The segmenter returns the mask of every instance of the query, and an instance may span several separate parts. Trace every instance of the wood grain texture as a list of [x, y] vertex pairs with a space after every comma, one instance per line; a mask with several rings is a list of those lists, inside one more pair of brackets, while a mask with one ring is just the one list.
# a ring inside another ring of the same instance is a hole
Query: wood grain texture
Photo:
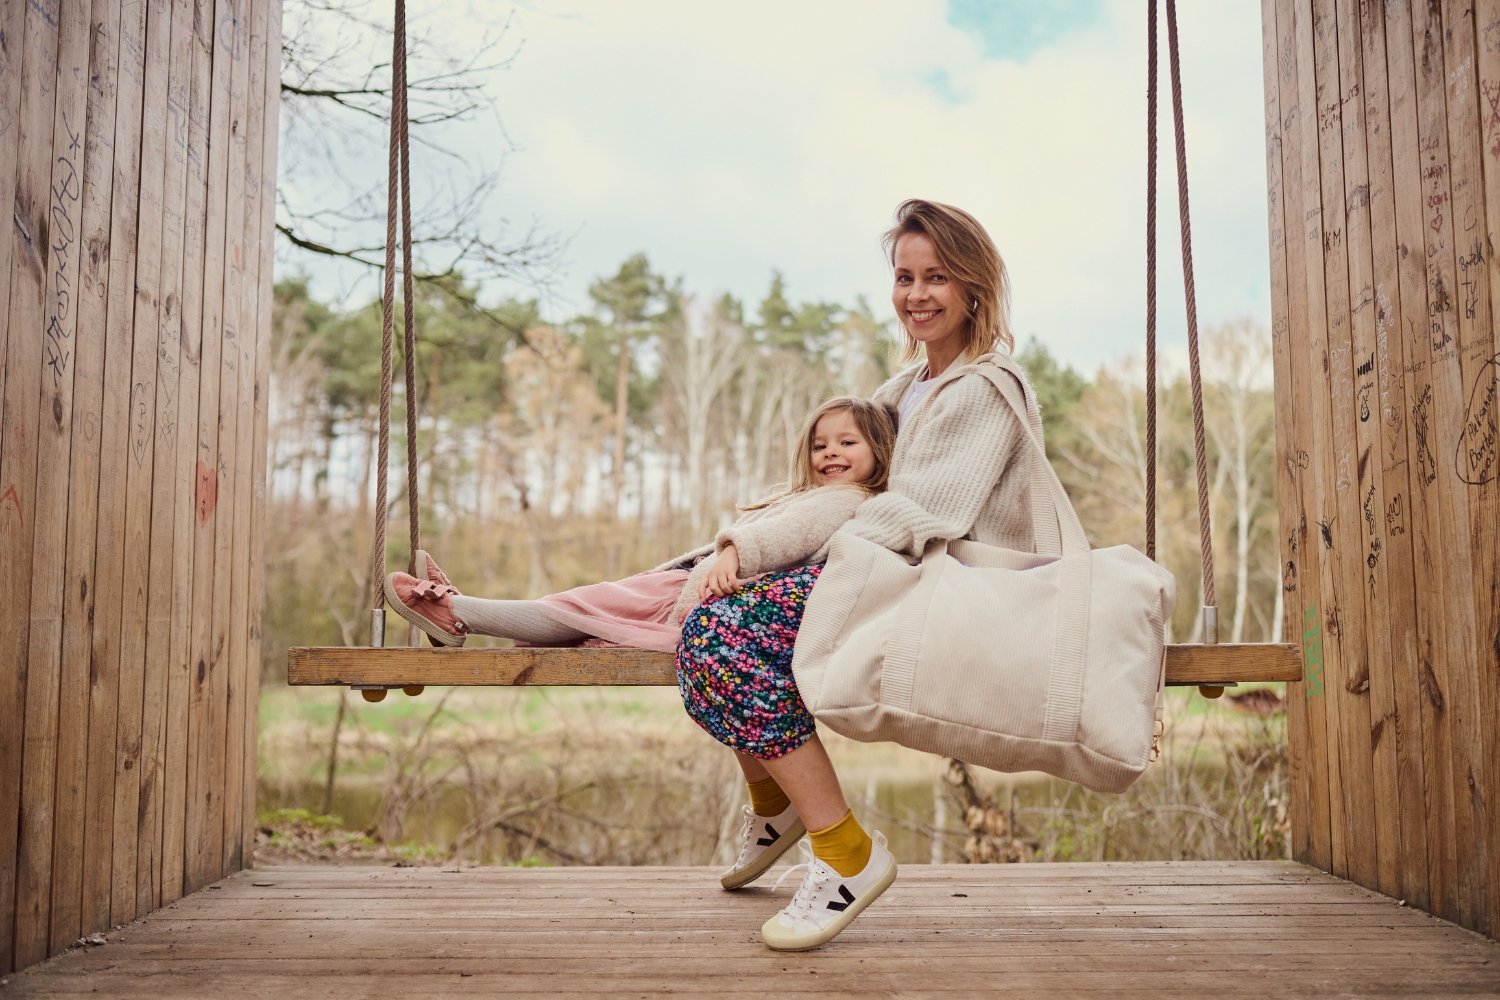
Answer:
[[[1303, 680], [1288, 687], [1288, 740], [1295, 746], [1312, 747], [1321, 728], [1321, 714], [1315, 710], [1323, 681], [1321, 634], [1312, 627], [1318, 619], [1318, 587], [1315, 562], [1308, 552], [1309, 456], [1301, 444], [1306, 434], [1305, 373], [1298, 362], [1306, 337], [1306, 325], [1302, 249], [1303, 213], [1298, 132], [1300, 117], [1295, 49], [1296, 16], [1291, 8], [1268, 2], [1262, 5], [1264, 75], [1266, 82], [1266, 131], [1274, 383], [1277, 403], [1277, 478], [1283, 589], [1286, 596], [1286, 631], [1302, 646]], [[1320, 772], [1293, 755], [1289, 772], [1291, 812], [1303, 820], [1292, 826], [1293, 857], [1314, 863], [1314, 843], [1325, 843], [1326, 815], [1314, 812], [1323, 798], [1314, 791]]]
[[1337, 747], [1340, 773], [1332, 806], [1333, 872], [1370, 886], [1376, 878], [1376, 839], [1373, 764], [1369, 747], [1369, 662], [1363, 565], [1358, 560], [1342, 557], [1343, 552], [1363, 552], [1358, 491], [1358, 445], [1355, 429], [1351, 294], [1348, 260], [1348, 219], [1344, 195], [1343, 112], [1350, 89], [1341, 79], [1334, 0], [1314, 0], [1312, 15], [1312, 66], [1318, 114], [1307, 135], [1316, 135], [1317, 191], [1320, 207], [1321, 274], [1309, 274], [1310, 287], [1322, 278], [1322, 341], [1313, 341], [1324, 378], [1314, 406], [1324, 412], [1318, 426], [1326, 429], [1326, 451], [1317, 463], [1323, 486], [1320, 531], [1331, 544], [1323, 564], [1325, 576], [1326, 707], [1330, 747]]
[[1359, 630], [1364, 637], [1364, 673], [1355, 677], [1350, 701], [1363, 701], [1361, 744], [1368, 738], [1368, 753], [1357, 743], [1355, 751], [1370, 758], [1370, 783], [1367, 790], [1374, 837], [1364, 847], [1362, 861], [1374, 878], [1368, 884], [1387, 894], [1400, 894], [1401, 810], [1382, 806], [1398, 802], [1393, 664], [1393, 627], [1366, 627], [1390, 602], [1384, 520], [1387, 498], [1379, 429], [1377, 299], [1375, 289], [1370, 206], [1371, 177], [1367, 151], [1366, 96], [1357, 3], [1338, 0], [1335, 10], [1339, 95], [1354, 94], [1347, 102], [1341, 98], [1336, 112], [1343, 159], [1344, 260], [1350, 317], [1346, 442], [1351, 438], [1354, 455], [1353, 510], [1346, 503], [1341, 517], [1351, 514], [1364, 564], [1355, 566], [1361, 593]]
[[[106, 484], [103, 423], [106, 389], [109, 385], [108, 316], [114, 223], [115, 142], [120, 126], [117, 116], [120, 70], [121, 6], [114, 0], [93, 0], [85, 206], [88, 217], [80, 282], [79, 367], [75, 388], [74, 459], [90, 463], [73, 474], [73, 502], [88, 506], [69, 512], [69, 563], [64, 656], [83, 655], [87, 688], [86, 773], [79, 847], [81, 934], [109, 928], [115, 761], [118, 702], [117, 662], [107, 655], [114, 641], [95, 646], [97, 618], [102, 611], [99, 572], [100, 530], [107, 521], [100, 508], [101, 499], [114, 494]], [[118, 609], [118, 581], [105, 600]]]
[[1424, 730], [1436, 739], [1428, 786], [1439, 809], [1439, 859], [1447, 906], [1439, 911], [1456, 915], [1473, 907], [1473, 897], [1460, 892], [1460, 868], [1468, 864], [1475, 820], [1464, 776], [1469, 749], [1464, 745], [1460, 712], [1462, 664], [1474, 642], [1473, 604], [1468, 599], [1472, 569], [1460, 539], [1467, 534], [1467, 497], [1444, 472], [1443, 441], [1460, 420], [1462, 390], [1456, 361], [1458, 328], [1453, 230], [1453, 177], [1447, 123], [1441, 16], [1436, 6], [1413, 5], [1408, 34], [1416, 126], [1416, 152], [1421, 181], [1421, 246], [1425, 263], [1427, 356], [1413, 419], [1426, 425], [1426, 468], [1422, 475], [1428, 518], [1427, 545], [1430, 560], [1418, 582], [1436, 596], [1429, 678], [1434, 688], [1433, 714]]
[[1031, 997], [1369, 996], [1442, 997], [1500, 992], [1500, 945], [1305, 866], [1285, 862], [1207, 863], [903, 866], [897, 882], [834, 943], [810, 954], [771, 954], [759, 941], [758, 926], [787, 899], [767, 883], [732, 894], [717, 889], [717, 871], [704, 868], [573, 869], [273, 868], [240, 873], [109, 936], [105, 948], [74, 952], [12, 978], [7, 995], [201, 997], [425, 996], [699, 995], [972, 996], [999, 990]]
[[[77, 284], [72, 296], [73, 387], [66, 506], [66, 557], [62, 575], [61, 656], [58, 751], [55, 803], [54, 865], [51, 950], [73, 943], [85, 929], [108, 927], [107, 902], [103, 920], [96, 920], [100, 886], [107, 901], [107, 850], [103, 852], [104, 865], [86, 855], [84, 843], [89, 828], [100, 834], [99, 805], [112, 803], [112, 790], [88, 779], [102, 767], [94, 765], [89, 751], [104, 749], [90, 740], [96, 698], [92, 676], [92, 631], [89, 621], [95, 590], [94, 570], [99, 489], [99, 420], [104, 384], [104, 338], [112, 186], [118, 5], [112, 0], [95, 0], [88, 14], [85, 115], [80, 124], [78, 223], [71, 252], [77, 255]], [[113, 684], [108, 684], [101, 727], [110, 731], [108, 769], [113, 775]], [[86, 864], [93, 878], [85, 885]]]
[[246, 217], [251, 208], [246, 189], [251, 109], [248, 94], [252, 26], [249, 10], [238, 0], [220, 15], [217, 49], [230, 60], [229, 147], [227, 161], [223, 279], [223, 346], [219, 400], [218, 507], [215, 519], [214, 660], [211, 670], [209, 733], [215, 734], [208, 757], [214, 785], [207, 793], [208, 808], [194, 885], [210, 882], [237, 868], [226, 868], [227, 826], [232, 821], [236, 827], [235, 846], [239, 845], [238, 815], [241, 799], [239, 758], [244, 752], [243, 687], [245, 651], [244, 587], [248, 564], [248, 541], [242, 519], [249, 515], [245, 502], [251, 463], [240, 447], [243, 401], [255, 368], [253, 320], [246, 322], [245, 284], [255, 281], [253, 268], [247, 268]]
[[[676, 685], [673, 654], [625, 648], [490, 648], [457, 650], [392, 647], [381, 649], [330, 647], [295, 647], [288, 652], [288, 682], [294, 685], [379, 685], [397, 687], [410, 684], [519, 686], [639, 685]], [[1217, 682], [1297, 680], [1301, 672], [1300, 651], [1291, 644], [1221, 644], [1217, 646], [1171, 645], [1167, 651], [1167, 683], [1194, 686]]]
[[273, 289], [276, 183], [279, 143], [282, 30], [282, 0], [266, 0], [263, 142], [259, 164], [260, 212], [258, 291], [256, 295], [258, 358], [254, 397], [255, 414], [250, 545], [250, 579], [247, 598], [252, 662], [246, 665], [249, 672], [246, 720], [246, 752], [243, 764], [244, 821], [242, 827], [242, 857], [248, 862], [253, 856], [256, 827], [258, 705], [263, 662], [261, 644], [265, 583], [265, 512], [267, 488], [269, 387], [274, 294]]
[[[1274, 55], [1267, 43], [1267, 101], [1278, 103], [1281, 174], [1267, 173], [1287, 234], [1284, 272], [1272, 214], [1273, 305], [1279, 331], [1284, 314], [1294, 349], [1277, 356], [1278, 406], [1291, 415], [1292, 437], [1280, 437], [1283, 549], [1304, 609], [1308, 679], [1291, 708], [1294, 852], [1324, 866], [1322, 832], [1327, 829], [1326, 866], [1493, 937], [1500, 917], [1500, 830], [1491, 804], [1500, 798], [1500, 588], [1496, 580], [1500, 526], [1500, 424], [1494, 298], [1500, 270], [1493, 258], [1500, 211], [1500, 2], [1364, 3], [1353, 0], [1264, 0], [1264, 22], [1277, 36]], [[1291, 495], [1299, 511], [1293, 528], [1285, 515]], [[1275, 301], [1283, 272], [1287, 299]], [[1324, 697], [1310, 695], [1321, 678]]]
[[[18, 896], [28, 893], [28, 878], [40, 889], [40, 926], [34, 931], [43, 954], [76, 936], [81, 903], [77, 839], [82, 823], [82, 793], [86, 775], [86, 658], [63, 656], [70, 489], [74, 390], [78, 367], [79, 262], [83, 250], [90, 20], [89, 0], [64, 0], [59, 6], [58, 55], [47, 222], [48, 252], [44, 301], [43, 352], [32, 565], [48, 569], [34, 578], [31, 592], [26, 766], [23, 775], [23, 839]], [[24, 924], [26, 915], [18, 911], [18, 955], [30, 939]], [[45, 775], [35, 785], [27, 786], [33, 775]], [[46, 714], [38, 718], [34, 711], [40, 704]]]
[[[1500, 246], [1500, 1], [1482, 0], [1473, 6], [1481, 156], [1487, 257], [1484, 263], [1493, 325], [1496, 302], [1500, 294], [1500, 256], [1493, 251]], [[1481, 647], [1476, 653], [1476, 664], [1489, 664], [1489, 677], [1500, 675], [1500, 585], [1500, 540], [1493, 529], [1493, 520], [1500, 517], [1500, 481], [1485, 482], [1475, 507], [1474, 519], [1492, 518], [1486, 538], [1490, 549], [1476, 552], [1476, 583], [1482, 592], [1487, 582], [1488, 605], [1476, 608], [1482, 623], [1476, 634]], [[1481, 718], [1485, 720], [1483, 736], [1483, 759], [1489, 763], [1491, 796], [1500, 784], [1500, 775], [1494, 774], [1500, 755], [1500, 693], [1481, 668]], [[1488, 908], [1492, 937], [1500, 917], [1500, 822], [1491, 815], [1488, 827], [1488, 856], [1490, 867]], [[1500, 331], [1495, 331], [1491, 340], [1492, 356], [1500, 369]], [[1495, 372], [1492, 384], [1500, 391], [1500, 372]], [[1496, 422], [1491, 409], [1491, 428]]]
[[230, 568], [216, 564], [218, 522], [225, 512], [218, 504], [223, 486], [220, 462], [220, 409], [225, 357], [235, 346], [226, 342], [224, 306], [225, 258], [231, 132], [232, 57], [217, 44], [221, 27], [234, 19], [233, 0], [216, 0], [211, 21], [203, 30], [210, 31], [212, 58], [208, 127], [206, 209], [202, 263], [202, 347], [196, 431], [196, 468], [199, 479], [193, 537], [193, 583], [187, 731], [185, 819], [181, 855], [171, 851], [163, 882], [163, 903], [212, 880], [204, 866], [211, 851], [207, 838], [221, 829], [212, 820], [217, 777], [213, 770], [217, 742], [221, 764], [223, 731], [209, 729], [218, 711], [213, 703], [216, 680], [223, 664], [222, 649], [215, 645], [216, 576]]
[[142, 110], [145, 94], [146, 4], [143, 0], [121, 6], [114, 187], [121, 195], [112, 199], [110, 249], [111, 258], [106, 321], [106, 368], [101, 430], [100, 498], [95, 567], [97, 590], [93, 628], [93, 657], [115, 686], [117, 699], [111, 782], [114, 792], [111, 807], [112, 831], [100, 846], [111, 853], [110, 922], [125, 922], [135, 916], [135, 868], [138, 777], [135, 773], [139, 754], [142, 710], [141, 671], [124, 669], [122, 643], [128, 627], [124, 616], [127, 568], [126, 503], [131, 449], [130, 420], [134, 332], [135, 254], [139, 228], [139, 195], [141, 170]]
[[[13, 464], [17, 443], [8, 441], [22, 396], [21, 379], [11, 377], [22, 368], [11, 363], [25, 354], [24, 350], [12, 353], [8, 340], [12, 326], [12, 259], [16, 240], [13, 229], [0, 230], [0, 498], [0, 548], [7, 561], [0, 565], [0, 578], [8, 586], [12, 581], [8, 559], [18, 552], [24, 523]], [[21, 145], [25, 6], [18, 3], [0, 4], [0, 205], [14, 205]], [[25, 670], [0, 670], [0, 815], [13, 815], [19, 807], [25, 688]], [[18, 837], [17, 823], [0, 824], [0, 969], [10, 968], [13, 960], [15, 903], [15, 866]], [[0, 654], [10, 657], [26, 642], [24, 616], [20, 610], [0, 609]]]
[[1390, 709], [1373, 722], [1372, 741], [1394, 745], [1394, 770], [1385, 780], [1394, 782], [1396, 807], [1400, 886], [1396, 893], [1424, 909], [1428, 904], [1427, 817], [1425, 805], [1421, 694], [1416, 670], [1418, 639], [1418, 596], [1414, 587], [1415, 561], [1409, 520], [1412, 489], [1408, 410], [1405, 381], [1407, 347], [1401, 326], [1402, 283], [1397, 241], [1390, 94], [1387, 76], [1384, 8], [1377, 5], [1358, 9], [1361, 78], [1369, 183], [1369, 214], [1375, 330], [1375, 367], [1379, 446], [1370, 462], [1381, 466], [1383, 505], [1374, 510], [1384, 551], [1376, 569], [1378, 588], [1374, 600], [1387, 608], [1386, 626], [1390, 636]]
[[[186, 868], [209, 880], [243, 864], [254, 802], [244, 787], [254, 730], [246, 702], [259, 664], [244, 610], [222, 610], [212, 646], [220, 671], [197, 720], [188, 711], [187, 659], [192, 622], [199, 417], [217, 434], [221, 421], [235, 422], [269, 342], [258, 331], [224, 352], [226, 332], [217, 317], [227, 281], [226, 258], [247, 275], [230, 300], [259, 317], [260, 262], [271, 260], [261, 178], [274, 178], [263, 100], [278, 97], [265, 28], [280, 7], [260, 0], [205, 6], [195, 0], [29, 0], [0, 9], [0, 197], [12, 210], [0, 251], [0, 572], [6, 595], [0, 622], [0, 809], [12, 822], [0, 823], [0, 976], [182, 894]], [[219, 477], [247, 513], [217, 530], [209, 507], [206, 579], [225, 574], [199, 605], [205, 623], [249, 588], [249, 483], [265, 467], [252, 456], [254, 427], [227, 429]], [[208, 811], [190, 835], [186, 799], [189, 726], [196, 723], [205, 758], [195, 777]], [[199, 413], [199, 370], [205, 312], [210, 316], [213, 379], [236, 386]], [[217, 186], [210, 197], [210, 115], [216, 96], [224, 129]], [[230, 132], [253, 127], [256, 141], [231, 147]], [[253, 97], [247, 58], [261, 59]], [[204, 233], [217, 213], [217, 251]], [[262, 25], [259, 45], [246, 36], [250, 23]], [[218, 91], [212, 85], [215, 58], [222, 66]]]
[[[1497, 823], [1486, 803], [1489, 789], [1500, 787], [1500, 764], [1485, 753], [1486, 740], [1496, 727], [1496, 679], [1500, 677], [1500, 620], [1496, 616], [1496, 540], [1500, 524], [1495, 452], [1500, 446], [1500, 418], [1497, 414], [1497, 347], [1486, 258], [1495, 254], [1482, 223], [1486, 216], [1476, 64], [1476, 30], [1474, 5], [1445, 0], [1440, 8], [1452, 208], [1454, 269], [1454, 316], [1458, 330], [1455, 363], [1459, 389], [1457, 417], [1443, 440], [1446, 491], [1463, 495], [1454, 509], [1467, 511], [1467, 521], [1455, 524], [1453, 557], [1468, 565], [1453, 600], [1469, 603], [1468, 616], [1474, 627], [1451, 673], [1455, 695], [1455, 725], [1464, 754], [1455, 792], [1466, 800], [1474, 839], [1488, 841], [1486, 828]], [[1460, 856], [1458, 873], [1460, 894], [1472, 900], [1470, 911], [1460, 910], [1461, 922], [1484, 933], [1493, 933], [1500, 921], [1489, 905], [1500, 873], [1500, 860], [1480, 849]]]
[[38, 436], [42, 421], [41, 388], [50, 381], [42, 339], [47, 321], [46, 293], [50, 268], [51, 173], [59, 55], [61, 4], [55, 2], [26, 5], [20, 137], [14, 205], [11, 289], [7, 353], [8, 387], [0, 420], [7, 428], [0, 452], [0, 494], [11, 498], [0, 513], [6, 520], [0, 535], [0, 572], [4, 572], [7, 610], [0, 624], [0, 662], [17, 665], [23, 683], [4, 730], [19, 745], [7, 762], [16, 768], [3, 779], [8, 783], [18, 777], [16, 799], [6, 790], [6, 815], [20, 816], [15, 850], [12, 943], [17, 962], [27, 963], [45, 955], [50, 901], [51, 796], [55, 762], [56, 676], [44, 670], [31, 671], [31, 601], [37, 482], [39, 473]]

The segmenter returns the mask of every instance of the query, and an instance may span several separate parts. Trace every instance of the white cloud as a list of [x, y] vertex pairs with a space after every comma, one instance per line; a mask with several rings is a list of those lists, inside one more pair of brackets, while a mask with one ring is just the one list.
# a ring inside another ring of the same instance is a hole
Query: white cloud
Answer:
[[[948, 25], [943, 0], [727, 4], [662, 0], [570, 3], [536, 1], [519, 10], [513, 31], [525, 41], [519, 58], [496, 78], [505, 130], [522, 151], [508, 158], [496, 213], [574, 235], [557, 309], [561, 314], [584, 307], [586, 284], [638, 250], [699, 293], [730, 292], [754, 305], [779, 267], [794, 298], [850, 302], [860, 293], [884, 311], [889, 288], [877, 241], [899, 199], [916, 194], [959, 204], [986, 223], [1012, 270], [1017, 328], [1085, 370], [1139, 349], [1144, 311], [1144, 15], [1138, 2], [1107, 2], [1101, 20], [1015, 62], [985, 60], [979, 40]], [[1200, 323], [1249, 314], [1269, 323], [1259, 17], [1257, 4], [1194, 3], [1181, 10]], [[1169, 91], [1162, 86], [1159, 298], [1164, 338], [1181, 337], [1182, 314]], [[492, 163], [502, 155], [496, 137], [478, 128], [455, 144]]]

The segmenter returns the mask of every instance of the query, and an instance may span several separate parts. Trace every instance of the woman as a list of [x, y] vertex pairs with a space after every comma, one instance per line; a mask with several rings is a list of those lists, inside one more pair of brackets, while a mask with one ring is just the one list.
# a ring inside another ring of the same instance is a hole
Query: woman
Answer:
[[[979, 370], [993, 352], [1014, 349], [1008, 318], [1009, 285], [1003, 261], [988, 234], [972, 216], [950, 205], [915, 199], [902, 203], [883, 241], [893, 268], [892, 302], [906, 335], [905, 360], [917, 362], [882, 386], [873, 398], [898, 407], [901, 423], [887, 492], [865, 500], [842, 529], [914, 558], [930, 540], [965, 538], [1025, 551], [1034, 550], [1027, 475], [1017, 465], [1025, 430], [995, 387]], [[762, 937], [773, 950], [806, 950], [830, 941], [895, 880], [896, 866], [882, 834], [867, 835], [848, 807], [833, 766], [795, 687], [791, 669], [793, 643], [817, 566], [762, 577], [752, 586], [703, 605], [688, 616], [677, 658], [682, 691], [718, 691], [720, 696], [687, 703], [694, 720], [735, 750], [751, 794], [739, 857], [722, 879], [725, 888], [736, 888], [758, 877], [807, 829], [811, 841], [805, 878], [790, 904], [763, 924]], [[750, 725], [761, 738], [751, 756], [721, 734]], [[705, 656], [698, 650], [730, 646], [733, 655]]]

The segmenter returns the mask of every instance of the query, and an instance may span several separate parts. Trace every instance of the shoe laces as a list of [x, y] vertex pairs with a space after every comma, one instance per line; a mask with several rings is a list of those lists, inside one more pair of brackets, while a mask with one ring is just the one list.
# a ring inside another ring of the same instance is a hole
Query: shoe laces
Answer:
[[774, 892], [794, 873], [805, 870], [805, 875], [801, 884], [783, 912], [796, 919], [810, 920], [814, 911], [814, 904], [818, 892], [835, 877], [835, 873], [815, 858], [811, 844], [804, 840], [798, 844], [804, 861], [785, 870], [772, 888]]
[[743, 807], [744, 817], [740, 835], [741, 846], [739, 854], [735, 863], [736, 868], [743, 865], [747, 859], [753, 845], [753, 835], [754, 825], [758, 817], [752, 808], [748, 805]]

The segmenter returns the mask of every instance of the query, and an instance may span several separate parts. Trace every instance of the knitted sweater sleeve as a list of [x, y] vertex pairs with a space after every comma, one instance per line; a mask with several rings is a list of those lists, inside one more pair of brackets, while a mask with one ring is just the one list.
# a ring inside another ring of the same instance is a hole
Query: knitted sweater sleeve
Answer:
[[891, 474], [888, 491], [865, 500], [845, 529], [895, 552], [917, 558], [931, 539], [959, 539], [972, 530], [983, 506], [1022, 443], [1023, 426], [999, 391], [983, 375], [965, 375], [938, 389], [921, 421], [903, 432], [910, 435]]
[[736, 546], [740, 564], [740, 576], [745, 577], [826, 560], [828, 545], [834, 533], [845, 524], [869, 494], [853, 485], [829, 485], [794, 494], [772, 506], [743, 517], [715, 538], [716, 553], [732, 542]]

